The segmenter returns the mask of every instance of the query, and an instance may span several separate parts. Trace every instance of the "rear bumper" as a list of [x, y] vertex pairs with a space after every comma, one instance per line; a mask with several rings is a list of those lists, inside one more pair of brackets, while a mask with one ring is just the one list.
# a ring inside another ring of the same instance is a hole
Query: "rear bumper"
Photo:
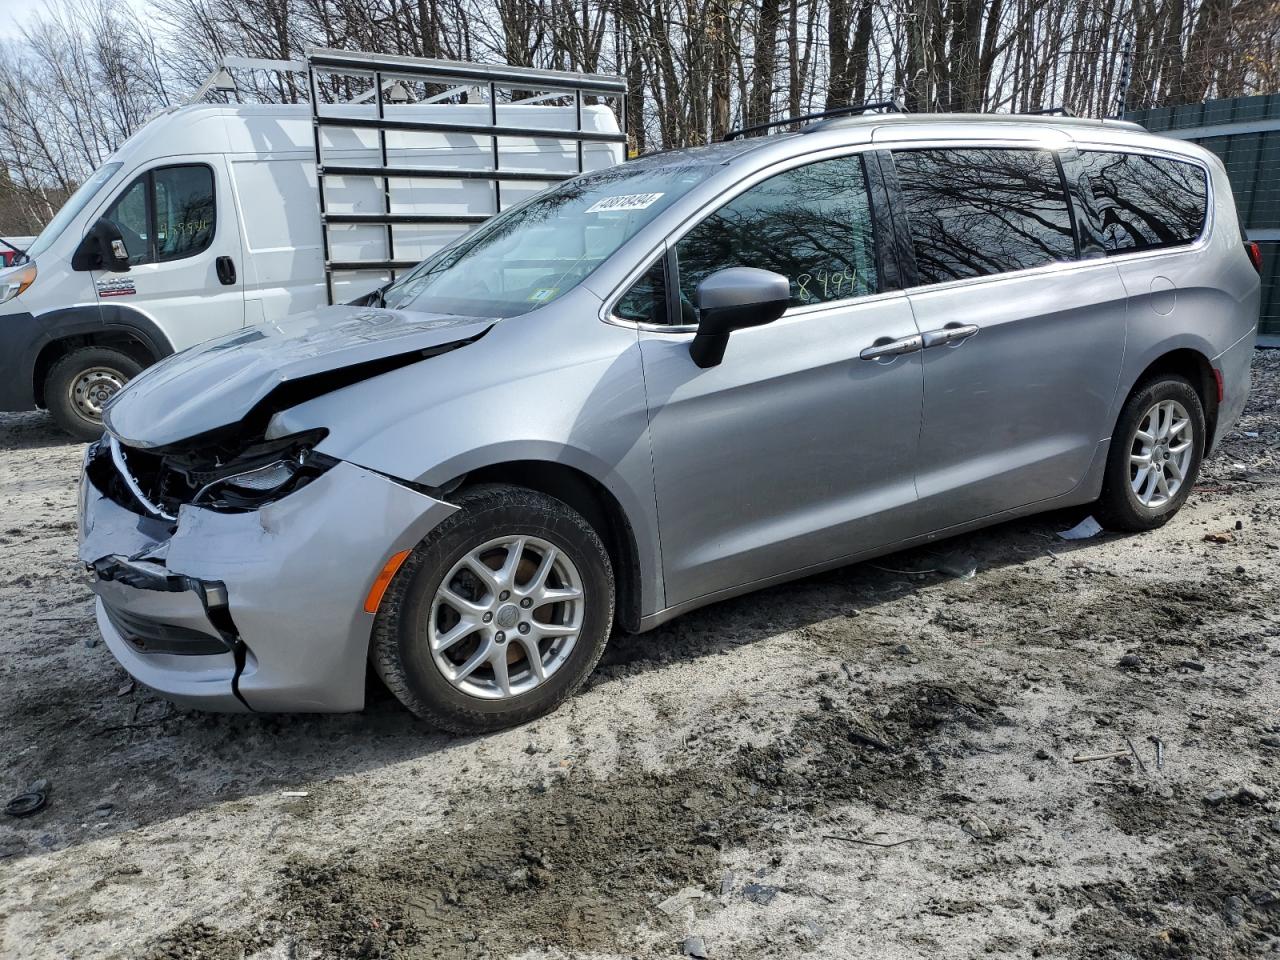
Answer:
[[370, 587], [390, 554], [410, 548], [456, 508], [356, 466], [342, 462], [309, 485], [256, 512], [231, 514], [183, 506], [173, 526], [143, 517], [106, 497], [83, 475], [79, 558], [94, 569], [99, 629], [116, 659], [139, 682], [182, 705], [216, 711], [348, 711], [362, 708], [367, 654], [374, 616], [362, 608]]
[[1247, 334], [1212, 360], [1211, 365], [1222, 377], [1222, 399], [1218, 413], [1216, 428], [1207, 452], [1215, 450], [1219, 442], [1236, 424], [1246, 405], [1251, 385], [1251, 364], [1256, 344], [1257, 332], [1256, 326]]

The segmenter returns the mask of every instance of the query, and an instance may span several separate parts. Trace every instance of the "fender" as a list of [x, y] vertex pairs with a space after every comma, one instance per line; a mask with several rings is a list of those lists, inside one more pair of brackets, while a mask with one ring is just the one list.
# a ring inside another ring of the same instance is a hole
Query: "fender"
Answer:
[[[542, 437], [498, 442], [456, 452], [412, 480], [428, 489], [440, 490], [440, 498], [448, 502], [447, 490], [457, 485], [456, 481], [469, 474], [516, 462], [539, 463], [569, 467], [600, 486], [615, 500], [630, 531], [639, 569], [639, 600], [642, 617], [665, 607], [665, 588], [661, 575], [661, 545], [655, 533], [657, 529], [656, 503], [651, 485], [651, 473], [645, 472], [638, 478], [645, 482], [636, 486], [637, 472], [620, 464], [611, 464], [591, 450], [573, 443], [555, 442]], [[648, 450], [647, 436], [643, 449]]]
[[39, 387], [36, 381], [37, 364], [41, 354], [49, 345], [69, 337], [100, 337], [104, 335], [127, 335], [138, 341], [148, 351], [153, 362], [175, 353], [171, 341], [153, 320], [136, 308], [119, 304], [82, 304], [52, 310], [38, 315], [18, 314], [3, 318], [0, 355], [4, 358], [0, 368], [6, 386], [0, 389], [0, 407], [9, 410], [35, 410]]
[[[137, 308], [126, 304], [107, 303], [94, 306], [77, 306], [49, 311], [38, 316], [37, 320], [47, 331], [47, 343], [78, 333], [104, 332], [109, 333], [117, 332], [129, 334], [140, 341], [157, 361], [175, 352], [171, 340], [151, 318]], [[89, 315], [96, 315], [95, 323]]]
[[1181, 333], [1145, 346], [1141, 351], [1127, 351], [1119, 384], [1112, 403], [1106, 428], [1107, 434], [1099, 439], [1108, 439], [1124, 405], [1143, 373], [1159, 358], [1178, 350], [1189, 350], [1200, 354], [1208, 364], [1221, 352], [1202, 336], [1192, 333]]

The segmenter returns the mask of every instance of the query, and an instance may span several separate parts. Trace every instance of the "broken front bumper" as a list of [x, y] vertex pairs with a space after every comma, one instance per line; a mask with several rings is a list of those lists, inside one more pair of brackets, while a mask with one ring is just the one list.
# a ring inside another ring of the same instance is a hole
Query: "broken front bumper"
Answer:
[[135, 679], [176, 702], [201, 709], [318, 712], [359, 710], [363, 705], [367, 653], [374, 616], [363, 609], [370, 589], [389, 556], [411, 547], [456, 508], [365, 469], [342, 461], [314, 481], [276, 502], [252, 512], [226, 513], [181, 506], [175, 525], [151, 518], [111, 500], [82, 473], [79, 556], [94, 572], [98, 625], [112, 653]]

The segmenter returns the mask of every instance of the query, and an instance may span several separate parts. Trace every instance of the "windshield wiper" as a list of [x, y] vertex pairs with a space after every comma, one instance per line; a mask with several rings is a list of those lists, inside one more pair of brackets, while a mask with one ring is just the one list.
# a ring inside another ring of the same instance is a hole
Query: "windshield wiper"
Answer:
[[20, 248], [3, 238], [0, 238], [0, 243], [12, 250], [19, 256], [15, 259], [13, 265], [18, 265], [29, 260], [26, 250]]

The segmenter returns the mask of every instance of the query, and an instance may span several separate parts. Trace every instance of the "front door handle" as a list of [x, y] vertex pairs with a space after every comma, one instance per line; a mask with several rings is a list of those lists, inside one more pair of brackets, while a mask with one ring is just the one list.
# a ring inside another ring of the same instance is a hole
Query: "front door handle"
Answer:
[[861, 359], [870, 361], [889, 360], [898, 356], [919, 351], [924, 345], [922, 335], [914, 335], [900, 339], [880, 338], [873, 345], [862, 350], [859, 355]]
[[979, 326], [974, 324], [967, 324], [951, 323], [938, 330], [928, 331], [923, 334], [923, 346], [927, 348], [937, 346], [958, 344], [975, 335], [979, 330]]
[[215, 262], [216, 270], [219, 281], [224, 285], [233, 285], [236, 281], [236, 269], [233, 261], [230, 256], [218, 256]]

